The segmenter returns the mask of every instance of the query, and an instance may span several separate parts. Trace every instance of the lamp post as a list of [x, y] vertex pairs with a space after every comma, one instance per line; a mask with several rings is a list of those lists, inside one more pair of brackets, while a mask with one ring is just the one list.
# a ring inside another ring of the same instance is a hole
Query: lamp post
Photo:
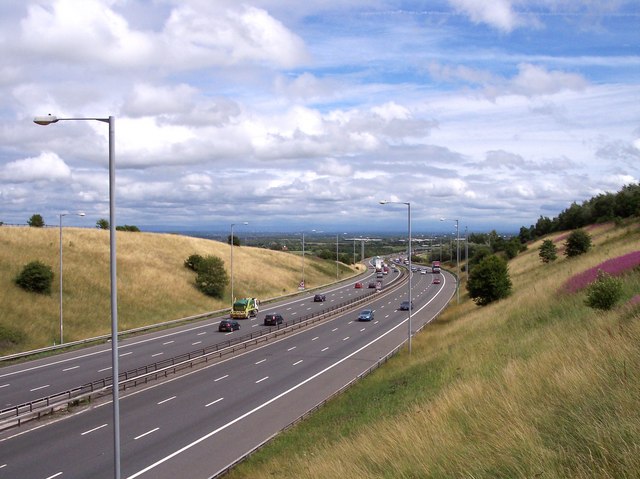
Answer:
[[[455, 218], [456, 228], [456, 247], [457, 269], [457, 277], [456, 288], [457, 304], [459, 304], [460, 296], [460, 263], [460, 254], [459, 243], [460, 239], [459, 232], [459, 220]], [[441, 218], [440, 221], [445, 221], [447, 218]]]
[[109, 176], [110, 242], [110, 280], [111, 310], [111, 336], [112, 370], [113, 418], [114, 424], [113, 431], [114, 453], [114, 479], [120, 479], [120, 432], [119, 409], [119, 376], [118, 353], [118, 333], [116, 255], [115, 182], [115, 116], [110, 116], [106, 118], [60, 118], [50, 115], [35, 117], [33, 121], [39, 125], [47, 125], [61, 121], [96, 121], [108, 123]]
[[[59, 275], [59, 284], [60, 282], [59, 291], [59, 332], [60, 344], [64, 344], [63, 327], [63, 239], [62, 218], [70, 214], [71, 213], [60, 213], [59, 216], [59, 264], [60, 268]], [[79, 213], [73, 213], [73, 215], [84, 217], [85, 213], [81, 212]]]
[[411, 246], [412, 242], [411, 235], [411, 206], [410, 202], [380, 200], [380, 204], [403, 204], [407, 206], [408, 220], [408, 257], [409, 261], [408, 265], [409, 269], [408, 294], [409, 307], [408, 322], [408, 349], [410, 355], [411, 351], [412, 327], [411, 325], [412, 311], [412, 296], [411, 298], [412, 290], [412, 261], [411, 259], [412, 255]]
[[[231, 308], [233, 311], [234, 295], [234, 280], [233, 257], [233, 252], [234, 240], [233, 229], [236, 223], [232, 223], [230, 226], [231, 233], [230, 234], [230, 258], [231, 280]], [[246, 222], [240, 223], [243, 225], [248, 225], [248, 222], [244, 221]]]

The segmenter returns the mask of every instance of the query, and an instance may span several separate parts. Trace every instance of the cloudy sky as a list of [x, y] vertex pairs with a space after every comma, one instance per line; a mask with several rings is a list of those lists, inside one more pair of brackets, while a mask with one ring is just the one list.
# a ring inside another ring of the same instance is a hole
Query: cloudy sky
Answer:
[[640, 0], [388, 0], [1, 0], [0, 13], [0, 222], [23, 225], [33, 213], [40, 213], [48, 224], [57, 225], [59, 213], [86, 212], [86, 218], [67, 216], [64, 224], [93, 226], [99, 218], [108, 218], [108, 125], [95, 121], [66, 121], [47, 126], [34, 125], [33, 116], [52, 114], [62, 118], [115, 116], [117, 224], [137, 225], [143, 229], [224, 231], [232, 223], [249, 221], [251, 231], [338, 231], [353, 234], [406, 228], [406, 206], [378, 204], [381, 199], [411, 203], [413, 231], [449, 231], [454, 218], [471, 231], [515, 231], [536, 222], [540, 215], [553, 217], [572, 203], [640, 181]]

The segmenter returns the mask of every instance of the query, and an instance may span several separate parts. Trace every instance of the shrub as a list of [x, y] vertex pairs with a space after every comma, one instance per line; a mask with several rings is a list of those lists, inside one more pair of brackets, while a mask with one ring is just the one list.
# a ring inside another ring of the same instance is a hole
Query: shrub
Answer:
[[564, 254], [568, 257], [574, 257], [586, 253], [590, 249], [591, 245], [591, 239], [590, 235], [583, 230], [579, 229], [571, 232], [566, 241], [564, 245], [565, 246], [565, 250]]
[[26, 340], [26, 335], [23, 331], [7, 326], [0, 324], [0, 351], [5, 348], [12, 346], [18, 345]]
[[32, 261], [26, 265], [15, 280], [16, 284], [27, 291], [43, 294], [50, 294], [53, 277], [53, 272], [51, 267], [39, 261]]
[[229, 281], [229, 278], [224, 267], [224, 263], [220, 258], [213, 256], [206, 256], [198, 265], [196, 281], [196, 287], [206, 295], [218, 298], [223, 298], [224, 290]]
[[27, 222], [30, 227], [42, 227], [45, 225], [43, 217], [39, 214], [34, 214], [29, 218], [28, 222]]
[[184, 266], [194, 271], [198, 271], [200, 266], [204, 260], [204, 259], [201, 255], [197, 254], [191, 254], [184, 262]]
[[544, 240], [539, 250], [539, 255], [543, 263], [548, 263], [557, 260], [557, 249], [555, 245], [552, 240], [546, 239], [548, 240]]
[[137, 226], [133, 225], [124, 225], [122, 226], [116, 226], [116, 230], [119, 231], [138, 232], [140, 232], [140, 230]]
[[615, 278], [603, 271], [599, 269], [596, 281], [588, 287], [587, 292], [586, 305], [592, 308], [603, 310], [610, 310], [621, 297], [623, 292], [623, 286], [622, 282], [619, 278]]
[[506, 260], [494, 255], [484, 258], [478, 265], [471, 268], [467, 285], [467, 289], [471, 298], [479, 305], [484, 306], [496, 300], [503, 299], [511, 294], [512, 284], [508, 274], [508, 269]]
[[108, 220], [103, 218], [100, 218], [96, 223], [96, 227], [100, 229], [106, 230], [110, 228], [110, 224]]

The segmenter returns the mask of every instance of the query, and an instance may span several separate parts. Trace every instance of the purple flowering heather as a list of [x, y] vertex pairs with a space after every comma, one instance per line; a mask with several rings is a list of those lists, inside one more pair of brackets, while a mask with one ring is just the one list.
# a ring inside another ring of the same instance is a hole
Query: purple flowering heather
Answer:
[[574, 276], [568, 279], [563, 288], [565, 292], [574, 293], [584, 288], [596, 280], [597, 276], [598, 270], [602, 270], [612, 276], [617, 276], [622, 274], [627, 271], [640, 265], [640, 251], [636, 251], [619, 257], [607, 260], [596, 266]]

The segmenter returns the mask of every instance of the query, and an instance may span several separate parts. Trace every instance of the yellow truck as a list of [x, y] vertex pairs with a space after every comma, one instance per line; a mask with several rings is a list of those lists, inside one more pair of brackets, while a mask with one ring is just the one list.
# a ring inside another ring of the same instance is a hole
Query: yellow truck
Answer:
[[246, 319], [250, 317], [256, 317], [259, 310], [259, 300], [256, 298], [242, 298], [237, 300], [233, 304], [231, 314], [231, 318], [236, 319]]

